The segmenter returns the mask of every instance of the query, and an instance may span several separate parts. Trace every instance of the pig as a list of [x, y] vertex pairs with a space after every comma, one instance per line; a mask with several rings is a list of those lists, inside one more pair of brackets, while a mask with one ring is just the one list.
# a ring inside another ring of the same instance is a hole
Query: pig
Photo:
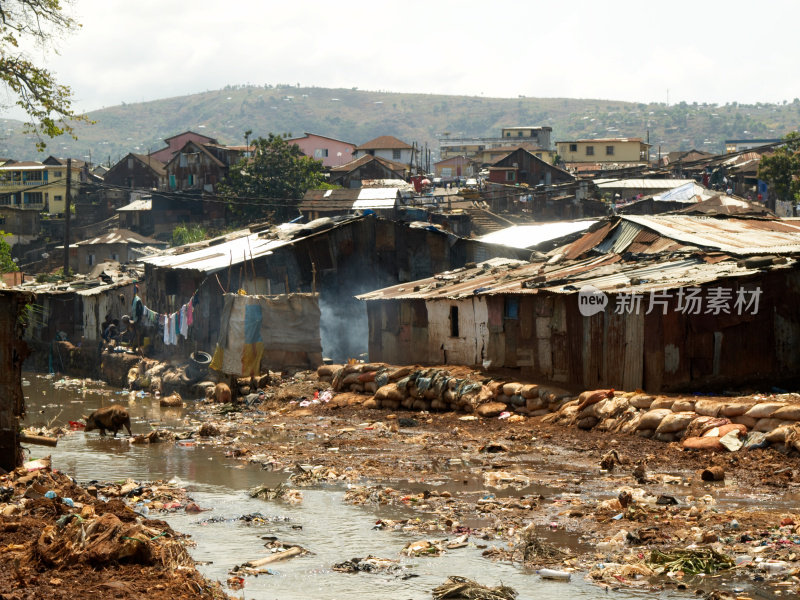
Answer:
[[230, 388], [227, 384], [223, 383], [217, 383], [214, 391], [214, 395], [216, 402], [227, 403], [231, 402], [232, 397]]
[[127, 429], [129, 436], [132, 435], [130, 425], [130, 418], [126, 409], [119, 405], [113, 405], [106, 407], [100, 408], [87, 417], [84, 417], [86, 424], [85, 431], [88, 432], [99, 428], [101, 436], [105, 436], [105, 430], [109, 428], [115, 438], [117, 432], [124, 426]]

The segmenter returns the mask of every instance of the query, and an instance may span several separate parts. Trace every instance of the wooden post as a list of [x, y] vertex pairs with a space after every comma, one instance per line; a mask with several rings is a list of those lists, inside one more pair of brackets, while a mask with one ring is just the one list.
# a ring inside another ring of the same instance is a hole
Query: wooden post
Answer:
[[316, 296], [316, 271], [315, 264], [312, 260], [312, 294]]
[[289, 293], [289, 283], [288, 272], [285, 276], [285, 294], [288, 295]]
[[64, 260], [63, 273], [65, 278], [68, 277], [70, 269], [69, 264], [70, 226], [71, 200], [71, 158], [67, 158], [67, 162], [65, 212], [65, 227], [64, 250]]

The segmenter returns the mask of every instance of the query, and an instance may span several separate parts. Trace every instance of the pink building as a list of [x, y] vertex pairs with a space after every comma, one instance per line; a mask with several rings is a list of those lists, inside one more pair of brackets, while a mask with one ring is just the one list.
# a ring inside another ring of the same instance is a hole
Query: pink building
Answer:
[[286, 141], [297, 145], [306, 156], [322, 161], [324, 167], [336, 167], [350, 162], [353, 158], [353, 153], [355, 149], [355, 144], [335, 139], [306, 132], [303, 137], [295, 138]]
[[204, 144], [218, 144], [216, 139], [190, 131], [182, 133], [164, 140], [168, 145], [166, 147], [151, 153], [150, 156], [160, 161], [165, 164], [169, 162], [187, 142], [191, 141], [201, 145]]

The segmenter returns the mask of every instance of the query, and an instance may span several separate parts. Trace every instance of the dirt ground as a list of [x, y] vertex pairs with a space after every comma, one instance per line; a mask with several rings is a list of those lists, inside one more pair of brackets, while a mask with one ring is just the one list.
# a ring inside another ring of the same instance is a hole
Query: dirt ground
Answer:
[[[198, 400], [187, 405], [204, 423], [194, 432], [180, 432], [180, 436], [193, 435], [196, 443], [222, 447], [228, 455], [268, 469], [292, 474], [282, 492], [297, 500], [296, 490], [306, 486], [347, 485], [346, 503], [402, 506], [410, 509], [417, 518], [377, 522], [376, 528], [419, 533], [419, 553], [442, 551], [442, 538], [463, 538], [483, 549], [485, 559], [584, 574], [602, 587], [639, 587], [647, 590], [682, 589], [715, 598], [781, 597], [800, 594], [800, 510], [800, 457], [771, 448], [719, 453], [686, 450], [678, 443], [665, 443], [631, 435], [603, 433], [541, 422], [543, 417], [512, 416], [486, 418], [454, 412], [434, 413], [363, 408], [369, 394], [334, 393], [312, 373], [299, 373], [266, 389], [266, 401], [234, 406]], [[138, 598], [146, 589], [148, 598], [223, 598], [222, 590], [200, 578], [186, 554], [164, 553], [159, 543], [178, 543], [181, 537], [162, 522], [149, 520], [145, 526], [162, 533], [148, 536], [151, 552], [119, 558], [109, 549], [97, 559], [81, 553], [69, 554], [41, 542], [43, 527], [55, 527], [65, 513], [63, 496], [91, 507], [93, 516], [111, 511], [122, 523], [136, 524], [141, 520], [118, 500], [104, 504], [65, 478], [37, 482], [57, 491], [57, 499], [32, 499], [17, 513], [0, 509], [0, 598], [76, 597], [74, 590], [86, 591], [85, 597]], [[0, 482], [20, 496], [36, 483], [22, 473]], [[703, 472], [712, 469], [718, 480], [705, 482]], [[56, 477], [43, 470], [39, 478]], [[688, 553], [688, 559], [681, 563], [679, 553]]]
[[[776, 596], [798, 593], [800, 512], [796, 510], [800, 477], [800, 461], [795, 452], [783, 453], [771, 448], [720, 453], [685, 450], [679, 443], [665, 443], [631, 435], [603, 433], [544, 423], [540, 417], [483, 418], [461, 413], [428, 413], [366, 409], [360, 405], [369, 395], [338, 393], [328, 402], [308, 402], [328, 386], [308, 374], [304, 380], [285, 383], [268, 394], [271, 398], [253, 410], [214, 416], [214, 404], [207, 407], [206, 421], [217, 435], [197, 441], [225, 446], [230, 454], [268, 469], [292, 472], [289, 487], [340, 482], [350, 484], [346, 502], [404, 505], [419, 513], [419, 520], [383, 523], [386, 528], [418, 531], [422, 539], [468, 534], [482, 546], [487, 559], [510, 561], [528, 566], [587, 571], [600, 586], [691, 589], [726, 597], [717, 587], [721, 581], [764, 587]], [[654, 553], [688, 549], [694, 558], [716, 552], [738, 562], [734, 569], [723, 569], [723, 579], [695, 577], [689, 568], [653, 566]], [[705, 481], [702, 474], [713, 466], [721, 480]]]

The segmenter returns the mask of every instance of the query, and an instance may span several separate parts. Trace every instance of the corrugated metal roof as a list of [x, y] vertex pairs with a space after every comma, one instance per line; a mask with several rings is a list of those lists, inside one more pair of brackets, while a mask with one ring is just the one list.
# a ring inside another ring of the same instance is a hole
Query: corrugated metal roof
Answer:
[[140, 211], [147, 211], [152, 210], [152, 199], [139, 199], [141, 200], [136, 200], [127, 205], [124, 206], [117, 209], [117, 212]]
[[759, 269], [748, 269], [731, 260], [711, 264], [698, 257], [664, 262], [657, 260], [644, 264], [640, 262], [630, 263], [621, 262], [617, 256], [612, 262], [607, 256], [563, 265], [548, 266], [544, 263], [522, 263], [511, 261], [501, 264], [482, 263], [475, 268], [455, 270], [417, 281], [398, 285], [358, 296], [361, 300], [432, 299], [456, 299], [479, 295], [555, 293], [577, 293], [582, 286], [590, 285], [602, 291], [613, 293], [671, 289], [701, 284], [732, 277], [740, 277], [758, 273]]
[[593, 219], [592, 220], [570, 221], [565, 221], [519, 226], [512, 226], [483, 236], [477, 239], [484, 242], [503, 245], [518, 248], [529, 248], [536, 245], [588, 229], [592, 225], [598, 221]]
[[621, 219], [650, 229], [664, 236], [688, 245], [704, 248], [712, 248], [735, 255], [800, 253], [800, 224], [781, 220], [769, 220], [734, 218], [721, 219], [710, 217], [674, 215], [650, 216], [624, 215]]
[[360, 199], [354, 202], [352, 206], [352, 210], [377, 209], [390, 209], [395, 207], [397, 203], [397, 198], [375, 198], [373, 199]]
[[599, 189], [643, 189], [666, 190], [673, 189], [688, 184], [692, 184], [697, 183], [691, 179], [618, 179], [601, 178], [593, 180]]
[[391, 199], [393, 202], [398, 196], [398, 187], [371, 187], [369, 188], [360, 188], [358, 195], [358, 200], [378, 200]]
[[108, 232], [103, 235], [91, 239], [78, 242], [73, 245], [80, 246], [103, 244], [125, 243], [154, 245], [163, 247], [166, 243], [147, 236], [143, 236], [135, 232], [125, 229], [117, 229]]

